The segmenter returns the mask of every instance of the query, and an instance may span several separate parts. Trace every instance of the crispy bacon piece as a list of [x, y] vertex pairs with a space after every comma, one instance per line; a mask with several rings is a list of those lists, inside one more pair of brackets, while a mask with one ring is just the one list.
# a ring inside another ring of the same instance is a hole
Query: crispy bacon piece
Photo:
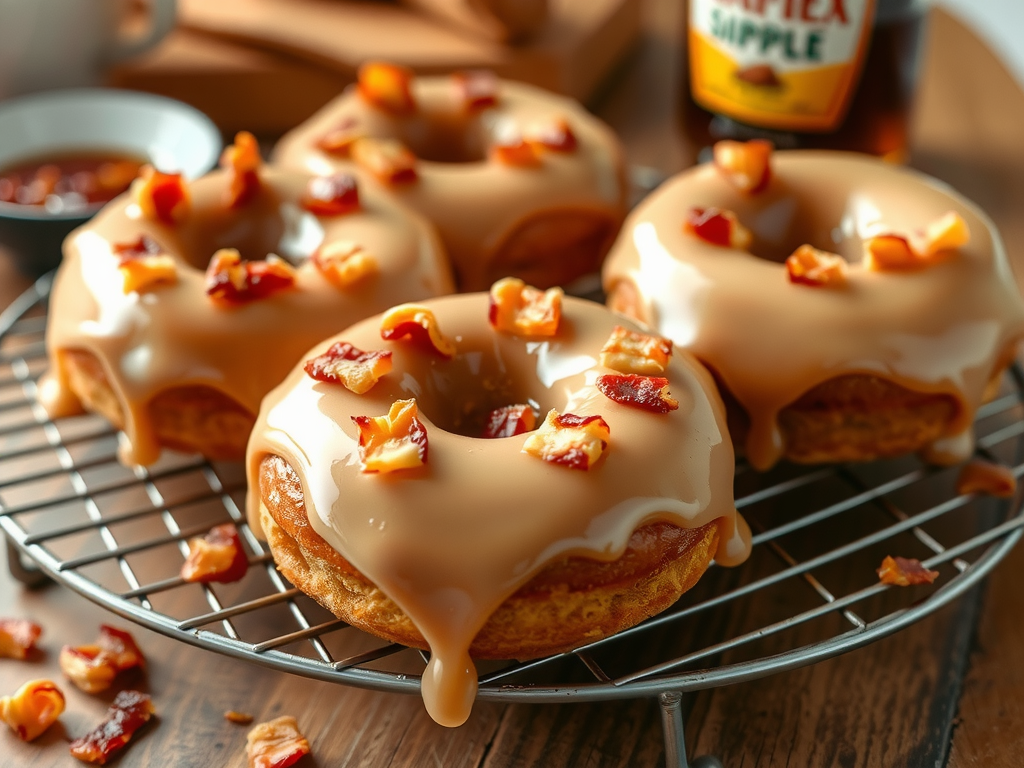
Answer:
[[1009, 467], [981, 460], [973, 460], [963, 467], [958, 477], [956, 487], [957, 493], [961, 495], [976, 493], [986, 494], [999, 498], [1010, 498], [1016, 493], [1017, 483], [1016, 476]]
[[497, 331], [528, 336], [553, 336], [557, 334], [561, 318], [562, 299], [564, 295], [562, 288], [551, 288], [545, 291], [527, 285], [519, 278], [503, 278], [492, 285], [489, 296], [489, 322]]
[[536, 425], [536, 417], [530, 405], [520, 405], [510, 405], [495, 409], [489, 414], [483, 437], [487, 439], [494, 439], [514, 436], [532, 431]]
[[0, 658], [12, 658], [24, 661], [35, 648], [38, 639], [42, 633], [42, 627], [37, 623], [24, 619], [16, 619], [0, 618]]
[[610, 374], [597, 377], [596, 385], [599, 391], [610, 399], [621, 404], [637, 407], [655, 413], [666, 413], [678, 409], [678, 401], [671, 396], [668, 391], [669, 382], [667, 378], [645, 376], [633, 374]]
[[672, 353], [672, 342], [664, 338], [632, 331], [620, 326], [615, 326], [612, 333], [600, 351], [600, 365], [624, 373], [650, 375], [663, 373], [667, 368], [669, 359]]
[[87, 693], [95, 693], [108, 689], [119, 672], [145, 666], [145, 658], [129, 632], [107, 625], [100, 625], [100, 635], [94, 644], [73, 647], [67, 645], [62, 648], [59, 658], [59, 666], [67, 678], [77, 687]]
[[358, 445], [363, 473], [387, 473], [397, 470], [415, 468], [426, 464], [428, 455], [428, 441], [426, 429], [417, 417], [417, 405], [414, 398], [393, 403], [387, 415], [378, 417], [356, 416], [351, 417], [359, 432]]
[[939, 576], [939, 572], [925, 569], [919, 560], [899, 557], [886, 556], [877, 572], [881, 583], [891, 585], [904, 586], [930, 584]]
[[302, 757], [310, 752], [309, 743], [299, 730], [296, 718], [289, 716], [282, 716], [271, 721], [258, 724], [247, 735], [248, 768], [287, 768], [295, 763]]
[[108, 709], [106, 719], [91, 732], [71, 742], [70, 747], [71, 755], [84, 762], [104, 765], [112, 756], [126, 745], [136, 731], [149, 721], [155, 711], [149, 696], [141, 692], [128, 690], [119, 692]]
[[243, 261], [238, 251], [234, 249], [220, 249], [214, 255], [206, 271], [206, 294], [217, 303], [226, 306], [234, 306], [265, 298], [280, 291], [292, 288], [295, 282], [295, 269], [272, 253], [264, 261]]
[[96, 644], [112, 659], [118, 672], [138, 667], [145, 667], [145, 658], [135, 641], [132, 635], [128, 632], [109, 625], [100, 625], [100, 634]]
[[397, 341], [407, 339], [410, 343], [424, 351], [432, 352], [446, 358], [452, 358], [456, 351], [455, 344], [441, 333], [436, 317], [430, 309], [417, 304], [402, 304], [385, 311], [381, 321], [381, 337], [388, 341]]
[[333, 241], [322, 246], [313, 253], [312, 262], [321, 274], [336, 287], [344, 291], [377, 274], [379, 270], [377, 259], [360, 245], [351, 241]]
[[884, 234], [867, 239], [864, 244], [865, 252], [864, 262], [866, 268], [878, 271], [906, 270], [919, 268], [922, 264], [912, 249], [908, 240], [902, 236], [891, 234]]
[[764, 190], [770, 181], [770, 160], [774, 147], [770, 141], [757, 139], [745, 142], [725, 140], [715, 143], [713, 150], [714, 165], [729, 183], [741, 191], [751, 194], [755, 194]]
[[184, 581], [206, 583], [213, 582], [228, 583], [237, 581], [244, 577], [248, 569], [248, 561], [236, 527], [232, 522], [214, 526], [204, 537], [194, 537], [188, 541], [189, 553], [181, 568], [180, 575]]
[[491, 70], [478, 69], [455, 72], [452, 76], [452, 80], [459, 95], [467, 111], [474, 111], [495, 106], [498, 99], [498, 79]]
[[359, 67], [357, 75], [357, 89], [360, 96], [370, 104], [382, 110], [395, 115], [407, 115], [416, 111], [416, 103], [411, 90], [411, 85], [414, 74], [409, 68], [389, 63], [379, 62], [368, 62]]
[[392, 352], [381, 350], [363, 351], [346, 342], [335, 342], [324, 354], [306, 361], [303, 369], [312, 379], [332, 383], [340, 383], [355, 394], [363, 394], [368, 391], [385, 375], [392, 370]]
[[181, 173], [166, 174], [158, 171], [151, 165], [146, 165], [142, 169], [138, 177], [131, 185], [131, 196], [146, 218], [158, 220], [170, 226], [177, 224], [188, 214], [191, 206], [191, 198], [189, 190]]
[[541, 158], [534, 144], [524, 139], [520, 138], [492, 145], [490, 152], [492, 160], [507, 166], [527, 168], [540, 166]]
[[846, 284], [847, 272], [847, 263], [841, 256], [816, 249], [807, 244], [799, 246], [785, 261], [789, 280], [793, 283], [817, 287], [840, 287]]
[[881, 271], [899, 271], [919, 269], [929, 267], [948, 259], [953, 251], [967, 244], [970, 238], [968, 225], [958, 213], [950, 211], [910, 237], [906, 237], [896, 234], [884, 234], [867, 239], [864, 244], [866, 268]]
[[262, 163], [258, 143], [254, 135], [246, 131], [241, 131], [236, 134], [234, 144], [224, 149], [219, 164], [230, 172], [230, 179], [227, 198], [228, 208], [238, 208], [247, 204], [258, 194], [261, 184], [258, 172]]
[[748, 248], [752, 240], [751, 234], [739, 221], [735, 213], [731, 211], [713, 207], [705, 208], [694, 207], [690, 209], [687, 219], [684, 225], [684, 230], [713, 245], [743, 250]]
[[565, 118], [560, 117], [551, 121], [532, 125], [526, 132], [525, 140], [537, 149], [568, 153], [576, 151], [578, 145], [578, 140], [573, 130]]
[[326, 153], [340, 157], [349, 157], [352, 145], [363, 134], [357, 129], [358, 121], [349, 115], [322, 137], [317, 143], [317, 147]]
[[247, 725], [253, 722], [254, 716], [250, 714], [231, 710], [224, 712], [224, 718], [230, 722], [241, 725]]
[[925, 229], [917, 248], [918, 254], [921, 258], [927, 259], [935, 257], [940, 252], [958, 249], [968, 244], [970, 239], [969, 227], [962, 217], [954, 211], [950, 211], [929, 224]]
[[414, 153], [398, 140], [366, 137], [357, 139], [352, 145], [351, 156], [357, 164], [385, 184], [392, 185], [411, 183], [418, 179], [417, 167], [417, 159]]
[[172, 256], [166, 254], [158, 243], [147, 235], [143, 234], [134, 242], [114, 244], [112, 252], [119, 257], [118, 267], [123, 277], [123, 290], [125, 294], [136, 291], [141, 293], [162, 285], [174, 284], [177, 280], [176, 263]]
[[559, 415], [557, 410], [552, 409], [539, 429], [528, 437], [521, 451], [546, 461], [579, 470], [589, 470], [599, 459], [607, 447], [610, 434], [609, 426], [600, 415], [582, 416], [569, 413]]
[[357, 180], [351, 173], [340, 173], [329, 176], [317, 176], [310, 180], [301, 202], [303, 208], [317, 216], [331, 217], [351, 213], [361, 208]]
[[24, 741], [32, 741], [42, 734], [59, 718], [65, 707], [65, 697], [56, 684], [49, 680], [39, 679], [26, 682], [13, 695], [0, 698], [0, 719], [14, 730], [18, 737]]

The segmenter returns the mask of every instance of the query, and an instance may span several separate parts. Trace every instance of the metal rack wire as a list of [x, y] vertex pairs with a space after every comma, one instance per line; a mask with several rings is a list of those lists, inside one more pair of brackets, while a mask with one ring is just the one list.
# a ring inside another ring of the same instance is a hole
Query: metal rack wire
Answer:
[[[479, 698], [513, 702], [567, 702], [658, 696], [661, 702], [668, 766], [686, 766], [680, 711], [681, 694], [754, 678], [816, 662], [877, 640], [931, 613], [977, 583], [1015, 545], [1024, 525], [1019, 497], [1007, 502], [955, 494], [956, 470], [931, 468], [912, 458], [871, 464], [816, 468], [784, 467], [764, 475], [737, 466], [736, 503], [754, 528], [754, 553], [738, 570], [715, 567], [672, 609], [628, 631], [554, 657], [481, 666]], [[240, 467], [170, 454], [153, 467], [129, 469], [117, 462], [118, 435], [94, 415], [51, 421], [37, 401], [37, 382], [46, 365], [44, 339], [49, 278], [45, 277], [0, 316], [0, 525], [6, 537], [11, 572], [25, 583], [51, 577], [123, 617], [187, 643], [296, 674], [379, 690], [416, 693], [427, 655], [365, 635], [325, 612], [279, 576], [264, 545], [248, 530], [242, 510], [244, 479]], [[252, 567], [239, 584], [205, 586], [185, 583], [177, 575], [190, 538], [227, 519], [240, 527]], [[982, 408], [976, 422], [979, 453], [1024, 472], [1024, 377], [1014, 367], [999, 397]], [[916, 557], [941, 574], [934, 585], [895, 590], [879, 583], [874, 571], [886, 554]], [[718, 765], [704, 757], [693, 765]]]

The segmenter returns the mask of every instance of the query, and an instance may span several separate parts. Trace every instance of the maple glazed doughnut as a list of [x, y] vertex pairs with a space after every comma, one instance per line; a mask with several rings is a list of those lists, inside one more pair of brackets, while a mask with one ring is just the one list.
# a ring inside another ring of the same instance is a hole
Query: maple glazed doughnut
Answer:
[[41, 386], [40, 398], [52, 415], [70, 414], [84, 408], [101, 413], [126, 433], [120, 457], [128, 464], [154, 463], [163, 447], [200, 452], [211, 458], [240, 460], [262, 396], [281, 380], [311, 344], [399, 301], [416, 300], [450, 292], [453, 286], [441, 245], [428, 222], [350, 174], [312, 180], [307, 174], [261, 166], [254, 138], [244, 133], [224, 154], [226, 168], [188, 184], [176, 175], [147, 170], [129, 193], [115, 200], [64, 242], [65, 257], [53, 287], [47, 342], [50, 368]]
[[511, 275], [542, 288], [568, 284], [579, 277], [596, 272], [625, 215], [626, 192], [622, 150], [614, 132], [574, 101], [521, 83], [497, 79], [488, 72], [471, 72], [442, 77], [414, 77], [404, 68], [386, 64], [368, 64], [360, 68], [359, 83], [279, 141], [274, 153], [276, 163], [326, 174], [354, 163], [365, 168], [410, 206], [427, 216], [438, 228], [462, 291], [486, 291], [495, 280]]
[[265, 399], [249, 445], [249, 523], [265, 534], [281, 571], [297, 586], [349, 623], [387, 639], [432, 651], [421, 687], [429, 714], [443, 725], [459, 725], [469, 714], [477, 683], [471, 658], [528, 658], [569, 649], [614, 633], [666, 608], [697, 580], [712, 559], [727, 565], [744, 561], [750, 550], [749, 529], [733, 507], [734, 458], [721, 404], [708, 373], [685, 353], [673, 353], [665, 340], [645, 335], [598, 304], [526, 287], [519, 280], [504, 279], [485, 292], [404, 305], [357, 324], [311, 350], [307, 360]]
[[1024, 330], [1024, 309], [998, 233], [986, 215], [945, 185], [916, 172], [859, 155], [817, 151], [774, 152], [766, 142], [721, 142], [715, 149], [715, 163], [688, 170], [663, 185], [631, 214], [605, 266], [603, 280], [610, 307], [647, 323], [694, 354], [712, 370], [730, 407], [730, 426], [738, 447], [756, 468], [767, 469], [782, 457], [805, 463], [872, 459], [917, 451], [934, 463], [952, 463], [968, 457], [973, 449], [972, 423], [975, 411], [1012, 357]]

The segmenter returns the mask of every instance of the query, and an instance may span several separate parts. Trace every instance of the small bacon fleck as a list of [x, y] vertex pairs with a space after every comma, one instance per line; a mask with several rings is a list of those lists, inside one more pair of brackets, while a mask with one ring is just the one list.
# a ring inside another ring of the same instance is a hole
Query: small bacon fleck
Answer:
[[892, 234], [884, 234], [867, 239], [864, 244], [865, 251], [864, 262], [867, 269], [878, 271], [907, 270], [924, 266], [912, 249], [907, 239], [901, 236]]
[[328, 176], [317, 176], [310, 180], [301, 202], [303, 208], [317, 216], [332, 217], [351, 213], [360, 209], [360, 202], [357, 179], [350, 173], [339, 173]]
[[731, 211], [712, 207], [706, 208], [695, 207], [690, 209], [687, 219], [684, 225], [684, 229], [702, 240], [713, 245], [743, 250], [748, 248], [752, 240], [751, 234], [739, 221], [735, 213]]
[[846, 284], [847, 274], [847, 263], [841, 256], [816, 249], [807, 244], [799, 246], [786, 260], [788, 278], [792, 283], [817, 287], [840, 287]]
[[0, 618], [0, 658], [9, 658], [21, 660], [25, 660], [36, 647], [36, 643], [43, 631], [39, 624], [25, 619], [16, 619]]
[[206, 271], [206, 293], [215, 302], [224, 306], [234, 306], [265, 298], [275, 293], [292, 288], [295, 283], [295, 270], [287, 262], [272, 254], [262, 261], [243, 261], [238, 251], [234, 249], [221, 249], [214, 254]]
[[751, 194], [755, 194], [764, 190], [770, 181], [770, 161], [774, 147], [770, 141], [756, 139], [745, 142], [724, 140], [714, 144], [713, 151], [714, 163], [719, 172], [735, 187], [741, 191]]
[[598, 415], [584, 416], [568, 413], [559, 415], [557, 410], [552, 409], [539, 429], [528, 437], [523, 446], [523, 452], [548, 462], [579, 470], [589, 470], [600, 458], [608, 444], [610, 430], [604, 419]]
[[406, 115], [416, 111], [416, 103], [411, 90], [411, 84], [414, 76], [412, 70], [403, 66], [381, 62], [368, 62], [359, 67], [357, 75], [357, 90], [361, 97], [373, 106], [395, 115]]
[[568, 122], [563, 118], [558, 118], [551, 121], [532, 125], [526, 131], [525, 140], [537, 149], [568, 153], [573, 152], [578, 148], [578, 142], [577, 137]]
[[381, 350], [363, 351], [346, 342], [335, 342], [324, 354], [306, 361], [303, 369], [312, 379], [332, 383], [340, 383], [355, 394], [363, 394], [368, 391], [385, 375], [392, 370], [392, 352]]
[[457, 72], [452, 75], [452, 79], [461, 100], [467, 111], [474, 111], [495, 106], [498, 98], [498, 79], [491, 70], [467, 70]]
[[358, 445], [363, 473], [387, 473], [398, 470], [416, 468], [426, 464], [428, 455], [428, 441], [426, 429], [417, 417], [417, 405], [414, 398], [393, 403], [387, 415], [378, 417], [356, 416], [351, 417], [359, 432]]
[[663, 373], [667, 368], [669, 359], [672, 353], [672, 342], [664, 338], [632, 331], [620, 326], [615, 326], [612, 333], [600, 351], [600, 365], [624, 373], [650, 375]]
[[957, 479], [956, 490], [959, 495], [979, 493], [1001, 498], [1010, 498], [1016, 493], [1017, 483], [1016, 476], [1009, 467], [981, 460], [973, 460], [963, 467]]
[[534, 144], [521, 138], [504, 143], [497, 143], [491, 146], [490, 153], [492, 160], [504, 165], [512, 167], [530, 168], [541, 166], [541, 158]]
[[181, 577], [184, 581], [206, 583], [214, 582], [227, 583], [238, 581], [244, 577], [248, 569], [248, 561], [236, 527], [232, 522], [214, 526], [205, 536], [191, 538], [188, 543], [189, 553], [180, 570]]
[[887, 556], [883, 561], [877, 572], [881, 583], [890, 585], [903, 586], [930, 584], [939, 576], [939, 572], [925, 569], [919, 560], [897, 557]]
[[351, 241], [334, 241], [325, 244], [315, 251], [312, 257], [313, 264], [324, 277], [337, 288], [347, 290], [379, 273], [377, 259], [360, 245]]
[[303, 756], [310, 753], [309, 743], [299, 730], [296, 718], [289, 716], [282, 716], [271, 721], [258, 724], [247, 734], [247, 746], [248, 768], [287, 768], [295, 763]]
[[247, 725], [253, 722], [254, 716], [250, 714], [231, 710], [229, 710], [224, 713], [224, 719], [236, 724], [243, 725]]
[[491, 411], [488, 418], [483, 437], [487, 439], [494, 439], [510, 437], [532, 431], [536, 425], [536, 417], [532, 408], [528, 405], [508, 405]]
[[143, 669], [146, 663], [144, 656], [130, 633], [112, 626], [103, 624], [100, 628], [100, 633], [97, 644], [112, 660], [118, 672], [138, 667]]
[[455, 344], [441, 333], [436, 317], [430, 309], [417, 304], [403, 304], [390, 309], [382, 316], [380, 333], [383, 339], [389, 341], [398, 341], [406, 339], [413, 345], [424, 351], [432, 352], [449, 359], [455, 355], [456, 349]]
[[970, 239], [970, 233], [968, 225], [958, 213], [950, 211], [929, 224], [925, 229], [920, 246], [916, 249], [920, 257], [926, 259], [934, 257], [940, 252], [958, 249], [968, 244]]
[[351, 156], [358, 165], [382, 182], [389, 185], [395, 185], [415, 182], [418, 178], [416, 155], [398, 140], [390, 139], [364, 137], [356, 140], [352, 145]]
[[241, 131], [236, 134], [234, 144], [224, 149], [220, 159], [220, 165], [229, 171], [230, 177], [227, 199], [228, 208], [239, 208], [251, 202], [260, 190], [259, 170], [262, 163], [257, 139], [250, 132]]
[[39, 679], [26, 682], [13, 695], [0, 698], [0, 719], [9, 726], [24, 741], [32, 741], [44, 733], [63, 713], [65, 706], [65, 697], [61, 690], [51, 680]]
[[519, 278], [503, 278], [492, 285], [489, 295], [489, 311], [488, 318], [491, 325], [500, 332], [530, 336], [553, 336], [557, 334], [561, 318], [562, 299], [564, 295], [562, 288], [552, 288], [545, 291], [527, 285]]
[[666, 413], [678, 409], [678, 401], [668, 393], [668, 378], [643, 376], [634, 374], [609, 374], [599, 376], [596, 382], [597, 389], [608, 398], [621, 404], [633, 406], [655, 413]]
[[91, 732], [71, 742], [70, 747], [71, 755], [84, 762], [104, 765], [112, 756], [126, 745], [137, 730], [150, 720], [155, 711], [149, 696], [141, 692], [128, 690], [119, 692], [108, 709], [106, 719]]
[[177, 224], [188, 214], [191, 206], [190, 192], [180, 173], [166, 174], [156, 170], [153, 166], [147, 165], [142, 168], [139, 177], [131, 184], [131, 195], [145, 218], [158, 220], [170, 226]]
[[172, 256], [163, 252], [162, 247], [154, 240], [144, 233], [134, 242], [114, 244], [112, 252], [119, 257], [118, 268], [123, 277], [123, 292], [127, 294], [133, 292], [144, 292], [159, 286], [174, 284], [177, 280], [176, 262]]
[[97, 644], [74, 646], [65, 645], [61, 650], [58, 661], [61, 671], [76, 687], [87, 693], [96, 693], [109, 689], [118, 672], [116, 659]]
[[357, 128], [358, 122], [354, 117], [348, 116], [321, 138], [316, 144], [319, 149], [329, 154], [345, 158], [350, 156], [352, 146], [356, 139], [361, 138], [362, 134]]

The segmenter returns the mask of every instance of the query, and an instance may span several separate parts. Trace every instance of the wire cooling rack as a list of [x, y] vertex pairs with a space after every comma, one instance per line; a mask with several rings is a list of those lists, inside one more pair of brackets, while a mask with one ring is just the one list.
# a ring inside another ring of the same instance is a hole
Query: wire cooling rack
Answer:
[[[978, 582], [1015, 545], [1024, 524], [1019, 497], [1006, 502], [955, 493], [956, 468], [937, 469], [910, 458], [869, 464], [812, 468], [785, 466], [764, 475], [737, 466], [736, 503], [754, 529], [752, 557], [736, 570], [714, 566], [672, 609], [632, 629], [568, 653], [532, 661], [481, 664], [479, 698], [515, 702], [560, 702], [660, 696], [669, 766], [685, 766], [679, 702], [685, 692], [747, 680], [828, 658], [888, 635], [936, 610]], [[170, 453], [153, 467], [128, 469], [117, 462], [118, 435], [101, 419], [90, 415], [50, 421], [37, 401], [37, 380], [46, 367], [44, 339], [50, 278], [46, 276], [0, 316], [0, 525], [7, 539], [10, 570], [24, 582], [51, 577], [123, 617], [190, 644], [312, 678], [389, 691], [416, 693], [427, 655], [371, 637], [338, 620], [296, 590], [278, 574], [266, 549], [247, 527], [243, 513], [244, 479], [241, 467]], [[241, 583], [207, 586], [185, 583], [177, 576], [190, 538], [225, 520], [234, 522], [242, 533], [252, 567]], [[976, 424], [979, 454], [1024, 473], [1024, 380], [1016, 366], [1006, 378], [1001, 395], [980, 410]], [[880, 584], [874, 571], [886, 555], [914, 556], [941, 575], [933, 585], [894, 589]]]

